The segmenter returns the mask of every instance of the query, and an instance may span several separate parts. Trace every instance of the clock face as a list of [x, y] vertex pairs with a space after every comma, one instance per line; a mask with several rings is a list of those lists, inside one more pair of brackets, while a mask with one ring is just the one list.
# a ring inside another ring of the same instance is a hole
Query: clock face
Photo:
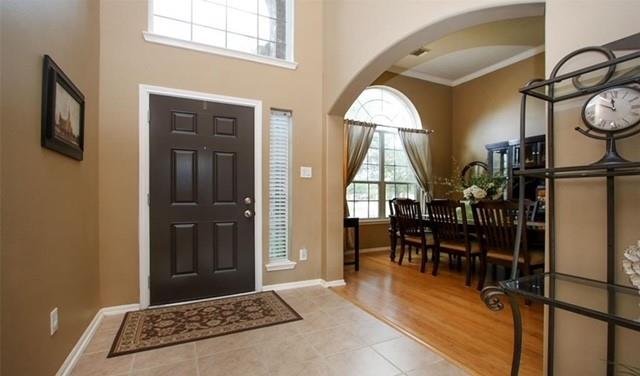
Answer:
[[589, 99], [584, 106], [582, 116], [585, 123], [594, 130], [606, 132], [618, 132], [634, 126], [640, 122], [640, 91], [630, 87], [617, 87], [608, 89], [596, 94]]

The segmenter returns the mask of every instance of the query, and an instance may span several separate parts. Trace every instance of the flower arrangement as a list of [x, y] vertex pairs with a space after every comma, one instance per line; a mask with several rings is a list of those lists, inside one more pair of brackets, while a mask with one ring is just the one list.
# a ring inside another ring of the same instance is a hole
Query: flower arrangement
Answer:
[[474, 176], [470, 178], [466, 188], [463, 185], [462, 192], [464, 199], [472, 202], [476, 202], [483, 199], [488, 198], [495, 200], [497, 200], [503, 197], [506, 180], [505, 176], [494, 176], [482, 175], [480, 176]]
[[486, 174], [482, 175], [471, 176], [468, 180], [463, 179], [459, 165], [454, 161], [454, 169], [452, 178], [436, 178], [434, 183], [446, 186], [450, 188], [448, 195], [455, 194], [461, 194], [464, 200], [474, 203], [487, 198], [497, 200], [502, 198], [506, 185], [507, 179], [503, 176], [491, 176]]

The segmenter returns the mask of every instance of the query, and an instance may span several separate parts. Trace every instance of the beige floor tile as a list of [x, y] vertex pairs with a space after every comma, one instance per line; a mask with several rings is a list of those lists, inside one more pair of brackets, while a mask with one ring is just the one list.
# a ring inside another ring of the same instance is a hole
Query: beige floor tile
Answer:
[[323, 295], [331, 294], [335, 294], [334, 293], [327, 289], [319, 286], [312, 286], [310, 287], [306, 287], [298, 289], [297, 289], [300, 296], [309, 298], [311, 297], [315, 297]]
[[100, 328], [94, 335], [84, 351], [85, 354], [100, 352], [108, 352], [110, 349], [115, 337], [116, 333], [109, 330], [105, 330]]
[[320, 330], [325, 329], [331, 328], [339, 325], [339, 322], [334, 319], [328, 314], [321, 311], [302, 314], [301, 315], [304, 319], [295, 323], [298, 331], [302, 334]]
[[268, 367], [262, 355], [257, 348], [253, 347], [220, 353], [198, 359], [199, 376], [246, 376], [250, 375], [255, 376], [269, 375]]
[[330, 372], [329, 368], [325, 361], [321, 358], [319, 358], [314, 360], [306, 362], [298, 362], [285, 360], [272, 365], [269, 368], [269, 374], [272, 376], [329, 376]]
[[358, 376], [362, 375], [373, 376], [392, 376], [402, 374], [402, 372], [368, 346], [357, 350], [341, 353], [328, 357], [326, 361], [331, 371], [329, 374], [339, 376]]
[[180, 362], [147, 369], [141, 370], [134, 370], [131, 374], [131, 376], [197, 376], [196, 359], [195, 359]]
[[146, 351], [140, 352], [134, 354], [133, 369], [137, 370], [156, 367], [163, 365], [171, 364], [195, 359], [195, 343], [192, 342], [183, 344]]
[[389, 326], [379, 321], [366, 322], [366, 323], [349, 326], [348, 328], [367, 345], [371, 345], [397, 338], [400, 338], [403, 334]]
[[426, 369], [438, 362], [443, 360], [441, 357], [426, 347], [407, 337], [401, 337], [393, 340], [383, 342], [372, 346], [376, 351], [403, 371], [409, 371], [417, 369]]
[[312, 299], [306, 298], [297, 297], [295, 298], [290, 298], [285, 301], [297, 312], [302, 315], [309, 313], [314, 312], [320, 311], [322, 309], [322, 305]]
[[82, 355], [72, 372], [72, 376], [111, 376], [128, 374], [131, 369], [133, 359], [133, 355], [126, 355], [110, 358], [106, 358], [107, 352]]
[[432, 365], [426, 368], [424, 368], [407, 372], [407, 376], [468, 376], [468, 373], [453, 365], [447, 361], [443, 360]]
[[366, 346], [364, 342], [350, 332], [342, 327], [335, 327], [333, 328], [327, 329], [306, 334], [307, 337], [315, 350], [322, 356], [327, 356], [342, 352], [349, 351]]
[[301, 293], [300, 293], [299, 289], [285, 289], [287, 290], [282, 290], [276, 291], [277, 294], [286, 301], [287, 299], [295, 297], [301, 297]]
[[363, 310], [351, 304], [349, 306], [336, 308], [327, 309], [323, 309], [331, 318], [344, 325], [360, 325], [365, 323], [380, 322], [375, 317], [369, 314]]
[[312, 345], [308, 337], [301, 335], [275, 338], [267, 340], [256, 345], [256, 347], [261, 353], [269, 367], [275, 366], [284, 362], [305, 363], [319, 358], [318, 354]]
[[100, 329], [107, 330], [111, 330], [115, 333], [119, 329], [121, 325], [125, 315], [123, 314], [118, 314], [116, 315], [112, 315], [106, 316], [102, 319], [100, 327]]
[[195, 342], [197, 356], [201, 357], [218, 353], [250, 347], [264, 340], [265, 332], [260, 329], [246, 331], [215, 337]]

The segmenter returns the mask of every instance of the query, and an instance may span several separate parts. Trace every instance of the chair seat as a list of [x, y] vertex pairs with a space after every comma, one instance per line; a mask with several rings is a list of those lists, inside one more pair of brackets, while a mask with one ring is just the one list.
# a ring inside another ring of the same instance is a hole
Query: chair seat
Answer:
[[[440, 247], [461, 252], [462, 253], [466, 253], [466, 248], [464, 242], [448, 241], [440, 241]], [[481, 251], [479, 243], [474, 241], [470, 241], [470, 252], [473, 254], [479, 254]]]
[[[486, 256], [490, 259], [501, 261], [510, 262], [513, 260], [513, 253], [505, 250], [489, 249]], [[543, 265], [545, 261], [545, 254], [544, 250], [534, 249], [529, 249], [530, 261], [530, 265], [534, 266], [537, 265]], [[520, 254], [519, 259], [519, 263], [524, 263], [524, 256]]]
[[[422, 245], [422, 239], [420, 236], [416, 235], [405, 235], [404, 238], [405, 242], [409, 244]], [[425, 234], [426, 245], [427, 244], [434, 244], [434, 240], [432, 235], [430, 234]]]

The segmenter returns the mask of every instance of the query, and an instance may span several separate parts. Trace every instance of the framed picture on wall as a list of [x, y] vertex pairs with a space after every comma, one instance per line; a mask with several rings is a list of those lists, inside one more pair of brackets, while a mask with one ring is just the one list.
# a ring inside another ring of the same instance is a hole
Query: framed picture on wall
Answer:
[[50, 56], [45, 54], [43, 64], [42, 122], [41, 137], [41, 146], [50, 149], [77, 160], [83, 160], [84, 142], [84, 117], [85, 103], [84, 96]]

